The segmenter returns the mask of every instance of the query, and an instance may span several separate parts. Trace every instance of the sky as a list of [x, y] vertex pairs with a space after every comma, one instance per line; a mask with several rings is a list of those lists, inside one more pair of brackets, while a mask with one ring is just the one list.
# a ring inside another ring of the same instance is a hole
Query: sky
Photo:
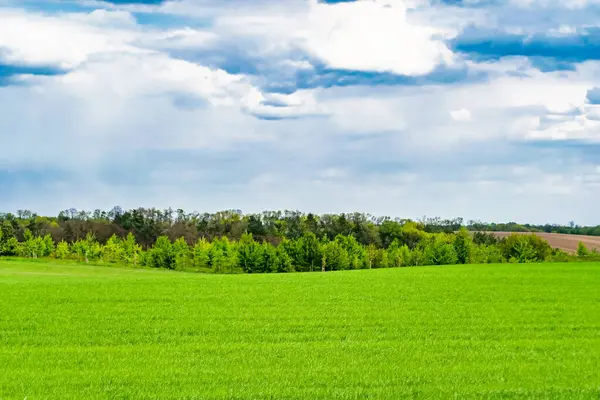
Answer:
[[600, 0], [268, 0], [0, 0], [0, 211], [27, 209], [52, 216], [69, 207], [88, 210], [139, 207], [180, 208], [202, 212], [235, 209], [251, 212], [285, 209], [321, 213], [354, 211], [405, 218], [438, 217], [527, 223], [600, 224], [600, 4]]

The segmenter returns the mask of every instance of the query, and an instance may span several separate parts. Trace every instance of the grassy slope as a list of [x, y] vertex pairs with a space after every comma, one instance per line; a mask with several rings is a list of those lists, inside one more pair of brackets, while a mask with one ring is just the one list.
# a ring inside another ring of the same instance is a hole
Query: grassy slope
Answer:
[[272, 398], [276, 399], [446, 397], [457, 395], [461, 398], [599, 398], [600, 388], [600, 264], [567, 264], [434, 267], [328, 273], [240, 276], [207, 275], [54, 264], [0, 261], [0, 399], [171, 399]]

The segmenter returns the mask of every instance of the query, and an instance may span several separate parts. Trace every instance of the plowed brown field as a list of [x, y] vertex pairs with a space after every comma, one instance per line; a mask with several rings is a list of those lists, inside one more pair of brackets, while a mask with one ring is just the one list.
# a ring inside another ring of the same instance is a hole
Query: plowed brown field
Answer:
[[[589, 250], [597, 249], [600, 250], [600, 237], [594, 236], [575, 235], [533, 232], [538, 236], [548, 241], [551, 247], [570, 252], [577, 252], [578, 242], [583, 242]], [[499, 237], [506, 237], [512, 233], [527, 234], [532, 234], [529, 232], [491, 232]]]

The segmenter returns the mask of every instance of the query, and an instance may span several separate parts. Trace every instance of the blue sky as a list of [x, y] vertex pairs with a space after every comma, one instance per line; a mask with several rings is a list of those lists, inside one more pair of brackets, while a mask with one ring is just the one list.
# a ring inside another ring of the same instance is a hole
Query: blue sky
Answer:
[[296, 209], [318, 213], [359, 211], [402, 217], [433, 216], [542, 223], [600, 224], [600, 213], [593, 207], [600, 195], [600, 6], [599, 0], [369, 0], [347, 1], [288, 0], [172, 0], [156, 1], [42, 0], [0, 0], [0, 211], [26, 208], [53, 215], [65, 207], [96, 208], [151, 206], [213, 211], [233, 208], [251, 212], [273, 209]]

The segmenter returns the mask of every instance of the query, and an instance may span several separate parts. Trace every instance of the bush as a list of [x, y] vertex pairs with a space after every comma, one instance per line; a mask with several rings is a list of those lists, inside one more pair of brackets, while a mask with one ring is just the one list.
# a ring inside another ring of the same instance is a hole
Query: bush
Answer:
[[70, 257], [70, 253], [71, 253], [69, 244], [65, 241], [63, 240], [57, 244], [55, 251], [55, 257], [58, 259], [66, 259]]
[[325, 244], [322, 250], [322, 269], [331, 271], [349, 269], [349, 264], [348, 253], [337, 241], [333, 241]]
[[488, 246], [493, 245], [497, 245], [500, 241], [500, 239], [493, 233], [479, 232], [475, 232], [473, 235], [473, 242], [478, 245], [486, 245]]
[[427, 265], [426, 263], [426, 259], [424, 251], [419, 247], [418, 247], [410, 251], [410, 259], [408, 265], [413, 266], [418, 266]]
[[237, 246], [233, 243], [225, 236], [214, 240], [212, 244], [209, 256], [210, 258], [210, 265], [215, 272], [222, 273], [233, 273], [235, 269], [238, 265]]
[[24, 233], [24, 242], [17, 244], [17, 251], [18, 255], [25, 257], [37, 258], [40, 257], [46, 257], [50, 255], [54, 250], [54, 243], [49, 234], [43, 237], [34, 237], [30, 230], [26, 229]]
[[477, 245], [473, 243], [471, 249], [471, 262], [477, 264], [482, 264], [501, 263], [506, 262], [503, 256], [501, 251], [498, 246], [492, 245]]
[[389, 267], [402, 267], [410, 265], [411, 261], [411, 254], [410, 250], [406, 244], [401, 246], [397, 240], [394, 240], [388, 248], [387, 251], [387, 259]]
[[211, 243], [206, 240], [205, 238], [201, 238], [194, 246], [192, 251], [193, 265], [197, 268], [210, 268], [210, 252], [212, 247]]
[[426, 265], [450, 265], [455, 264], [459, 261], [454, 246], [450, 243], [448, 243], [442, 235], [436, 235], [433, 239], [429, 240], [424, 249], [424, 261]]
[[[366, 248], [357, 242], [354, 236], [349, 236], [337, 235], [335, 239], [344, 249], [348, 256], [348, 269], [360, 269], [372, 267], [377, 267], [374, 265], [381, 262], [377, 260], [379, 256], [368, 247]], [[375, 247], [371, 243], [370, 247]]]
[[468, 232], [466, 228], [462, 227], [455, 237], [453, 245], [457, 258], [457, 262], [461, 264], [466, 264], [471, 262], [471, 240]]
[[103, 261], [111, 263], [116, 263], [122, 260], [124, 252], [121, 243], [121, 239], [116, 236], [117, 235], [112, 235], [106, 243], [101, 249], [102, 257], [101, 255]]
[[567, 262], [571, 261], [571, 256], [567, 253], [559, 249], [554, 249], [548, 261], [557, 262]]
[[548, 242], [533, 234], [528, 235], [520, 234], [512, 234], [502, 240], [500, 244], [504, 258], [508, 259], [511, 262], [525, 263], [532, 262], [543, 262], [552, 254], [552, 250]]
[[131, 263], [136, 264], [142, 252], [142, 249], [140, 245], [136, 243], [136, 240], [133, 234], [130, 232], [125, 238], [121, 240], [121, 244], [123, 251], [122, 255], [123, 259], [126, 263]]
[[98, 242], [93, 234], [88, 233], [85, 239], [81, 239], [73, 243], [71, 247], [72, 251], [76, 254], [79, 261], [83, 261], [87, 262], [90, 260], [94, 260], [99, 259], [102, 253], [102, 248]]
[[586, 246], [583, 242], [579, 242], [578, 245], [577, 251], [577, 255], [580, 257], [585, 257], [590, 255], [590, 252]]
[[243, 234], [238, 243], [237, 248], [237, 265], [241, 267], [246, 273], [252, 273], [263, 272], [263, 248], [253, 238], [252, 234]]
[[147, 253], [146, 265], [150, 267], [157, 268], [175, 269], [175, 254], [172, 243], [167, 236], [159, 236], [154, 245]]
[[275, 247], [269, 243], [263, 243], [261, 247], [261, 257], [258, 272], [271, 273], [278, 272], [280, 265], [279, 257]]
[[378, 248], [373, 244], [369, 244], [366, 248], [366, 255], [367, 261], [366, 265], [363, 263], [360, 264], [360, 268], [388, 268], [389, 266], [388, 253], [383, 249]]
[[175, 241], [172, 246], [175, 260], [175, 268], [180, 270], [184, 270], [191, 266], [192, 261], [191, 252], [189, 246], [183, 237], [181, 237]]
[[295, 270], [292, 259], [283, 246], [280, 245], [276, 248], [278, 260], [278, 267], [277, 272], [294, 272]]

